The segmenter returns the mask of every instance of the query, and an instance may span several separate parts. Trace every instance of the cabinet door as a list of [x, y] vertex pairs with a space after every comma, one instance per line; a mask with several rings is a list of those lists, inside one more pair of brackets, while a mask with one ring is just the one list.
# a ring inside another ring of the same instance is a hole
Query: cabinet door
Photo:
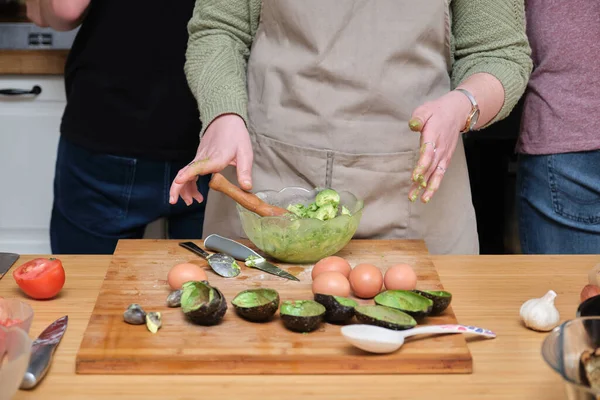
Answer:
[[15, 252], [21, 254], [50, 254], [49, 226], [53, 197], [53, 182], [60, 123], [65, 104], [63, 80], [61, 76], [0, 76], [0, 90], [13, 89], [29, 91], [36, 85], [42, 89], [40, 94], [5, 95], [0, 94], [0, 252]]

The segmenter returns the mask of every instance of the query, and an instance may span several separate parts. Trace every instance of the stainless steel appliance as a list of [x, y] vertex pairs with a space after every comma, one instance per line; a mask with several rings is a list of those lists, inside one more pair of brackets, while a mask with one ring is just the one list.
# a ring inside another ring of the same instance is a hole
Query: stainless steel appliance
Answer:
[[41, 28], [32, 23], [24, 22], [9, 23], [5, 22], [0, 22], [0, 49], [11, 50], [29, 50], [48, 49], [52, 50], [63, 49], [70, 49], [77, 33], [78, 29], [66, 32], [59, 32], [49, 28]]
[[27, 19], [25, 2], [22, 0], [0, 0], [0, 50], [35, 50], [46, 49], [51, 50], [70, 49], [77, 33], [78, 29], [66, 32], [61, 32], [48, 28], [38, 27]]

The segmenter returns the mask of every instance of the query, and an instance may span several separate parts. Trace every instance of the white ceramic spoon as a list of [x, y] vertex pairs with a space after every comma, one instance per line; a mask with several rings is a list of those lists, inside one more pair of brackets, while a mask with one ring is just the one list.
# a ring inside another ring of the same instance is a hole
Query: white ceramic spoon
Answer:
[[357, 347], [363, 350], [374, 353], [388, 353], [393, 352], [400, 348], [404, 343], [405, 337], [420, 334], [438, 334], [461, 333], [467, 333], [484, 336], [490, 338], [496, 338], [495, 332], [472, 326], [456, 325], [451, 324], [447, 325], [435, 325], [418, 327], [401, 331], [397, 331], [373, 325], [359, 324], [345, 326], [341, 328], [341, 332], [348, 342]]

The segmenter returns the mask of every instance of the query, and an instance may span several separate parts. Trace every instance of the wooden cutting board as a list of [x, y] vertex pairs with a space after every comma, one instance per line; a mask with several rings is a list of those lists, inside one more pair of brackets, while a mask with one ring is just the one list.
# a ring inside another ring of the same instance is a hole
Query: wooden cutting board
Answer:
[[[242, 265], [242, 272], [237, 278], [223, 278], [213, 273], [204, 260], [178, 245], [179, 241], [167, 240], [121, 240], [108, 270], [76, 358], [76, 372], [80, 374], [383, 374], [426, 373], [472, 373], [472, 359], [463, 334], [409, 337], [399, 352], [383, 355], [366, 353], [349, 345], [340, 333], [340, 326], [325, 323], [316, 331], [306, 334], [291, 332], [284, 328], [277, 312], [272, 321], [260, 324], [246, 321], [237, 316], [230, 302], [236, 294], [247, 288], [270, 287], [279, 291], [281, 300], [312, 299], [311, 284], [311, 265], [277, 264], [299, 278], [300, 282], [286, 280]], [[228, 309], [220, 325], [207, 327], [195, 325], [186, 320], [180, 308], [168, 308], [164, 302], [170, 292], [166, 279], [169, 269], [175, 264], [189, 261], [205, 266], [210, 284], [220, 289], [227, 299]], [[402, 262], [410, 263], [417, 272], [419, 289], [444, 289], [423, 242], [407, 240], [375, 241], [353, 241], [338, 254], [348, 260], [352, 266], [364, 262], [374, 263], [384, 271], [390, 266]], [[130, 303], [138, 303], [147, 311], [162, 312], [163, 326], [154, 335], [143, 325], [129, 325], [123, 321], [123, 313]], [[458, 324], [451, 306], [441, 316], [427, 318], [425, 324]], [[370, 300], [357, 300], [361, 303], [374, 303]], [[195, 244], [204, 247], [199, 239]]]

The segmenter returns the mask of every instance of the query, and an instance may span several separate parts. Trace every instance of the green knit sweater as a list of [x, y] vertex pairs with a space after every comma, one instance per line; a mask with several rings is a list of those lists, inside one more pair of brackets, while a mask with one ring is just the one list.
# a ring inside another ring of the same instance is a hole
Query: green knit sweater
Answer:
[[[199, 105], [200, 117], [203, 122], [202, 135], [207, 126], [218, 116], [227, 113], [238, 114], [248, 123], [247, 102], [246, 68], [252, 42], [258, 26], [262, 0], [196, 0], [194, 13], [188, 25], [189, 37], [185, 70], [189, 85]], [[504, 118], [509, 114], [523, 94], [532, 69], [531, 52], [525, 29], [524, 0], [451, 0], [452, 31], [451, 44], [453, 63], [451, 78], [453, 88], [475, 73], [486, 72], [496, 77], [503, 85], [505, 92], [504, 104], [500, 112], [488, 125]]]

